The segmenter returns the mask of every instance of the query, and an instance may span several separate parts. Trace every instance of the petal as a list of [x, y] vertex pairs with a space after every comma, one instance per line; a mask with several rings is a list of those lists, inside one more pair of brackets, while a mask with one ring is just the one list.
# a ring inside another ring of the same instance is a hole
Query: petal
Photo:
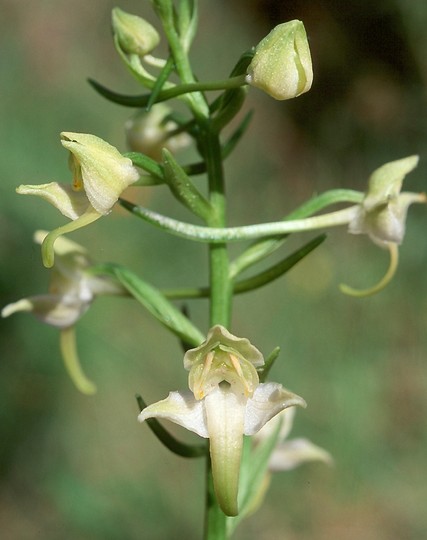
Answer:
[[71, 219], [75, 220], [83, 214], [90, 207], [90, 203], [84, 191], [74, 191], [71, 186], [53, 182], [51, 183], [36, 185], [21, 185], [15, 190], [20, 194], [27, 194], [39, 196], [57, 208], [62, 214]]
[[367, 215], [367, 223], [368, 233], [371, 239], [381, 246], [385, 242], [391, 242], [399, 244], [403, 241], [406, 225], [406, 219], [409, 206], [414, 203], [426, 203], [426, 195], [422, 193], [416, 193], [404, 192], [391, 201], [383, 207], [374, 210]]
[[262, 427], [254, 436], [254, 441], [259, 442], [270, 437], [276, 429], [278, 423], [281, 423], [280, 429], [278, 437], [278, 441], [282, 441], [286, 439], [292, 429], [293, 425], [294, 418], [296, 411], [295, 407], [290, 407], [285, 409], [275, 416]]
[[204, 409], [203, 401], [197, 401], [192, 393], [188, 391], [171, 392], [166, 399], [160, 401], [150, 405], [141, 412], [138, 417], [138, 421], [142, 422], [152, 417], [165, 419], [175, 423], [205, 438], [209, 437]]
[[[88, 252], [86, 248], [75, 242], [64, 237], [60, 237], [55, 244], [55, 254], [61, 257], [64, 257], [68, 255], [77, 253], [88, 257]], [[34, 240], [36, 243], [41, 245], [46, 237], [50, 231], [38, 230], [34, 234]]]
[[417, 166], [419, 158], [416, 154], [408, 157], [387, 163], [375, 170], [370, 176], [369, 183], [368, 192], [363, 204], [365, 208], [369, 211], [380, 204], [384, 204], [390, 197], [394, 197], [398, 195], [401, 189], [402, 183], [406, 175], [410, 173]]
[[272, 453], [269, 463], [269, 469], [272, 471], [284, 471], [293, 469], [306, 462], [315, 461], [322, 461], [328, 464], [332, 464], [333, 461], [331, 455], [325, 450], [306, 439], [301, 438], [299, 439], [294, 439], [281, 444]]
[[31, 312], [41, 321], [52, 326], [60, 328], [67, 328], [71, 326], [85, 313], [89, 306], [90, 302], [83, 303], [76, 297], [65, 298], [61, 295], [38, 295], [17, 301], [4, 307], [2, 311], [2, 316], [7, 317], [14, 313], [21, 311]]
[[306, 403], [303, 398], [287, 390], [277, 383], [263, 383], [258, 386], [255, 391], [252, 398], [248, 399], [246, 410], [244, 430], [244, 435], [253, 435], [259, 431], [269, 420], [281, 411], [289, 407], [299, 405], [297, 406], [306, 407]]
[[229, 384], [219, 386], [208, 394], [204, 399], [210, 443], [210, 451], [215, 492], [220, 506], [225, 514], [231, 516], [237, 515], [238, 511], [237, 500], [239, 477], [243, 440], [243, 431], [245, 414], [246, 398], [240, 394], [235, 394]]
[[98, 212], [104, 215], [108, 214], [125, 188], [138, 180], [139, 175], [131, 160], [122, 156], [116, 148], [105, 141], [93, 135], [78, 133], [62, 132], [61, 137], [61, 144], [72, 153], [81, 168], [81, 173], [84, 189], [91, 204]]
[[48, 268], [52, 267], [54, 263], [54, 243], [64, 234], [71, 232], [88, 225], [100, 218], [102, 214], [98, 212], [89, 204], [88, 210], [76, 219], [50, 232], [43, 241], [42, 246], [42, 257], [44, 266]]
[[62, 330], [60, 334], [60, 347], [65, 367], [70, 377], [78, 390], [84, 394], [89, 395], [96, 393], [96, 387], [85, 375], [81, 367], [77, 352], [74, 327], [70, 327]]

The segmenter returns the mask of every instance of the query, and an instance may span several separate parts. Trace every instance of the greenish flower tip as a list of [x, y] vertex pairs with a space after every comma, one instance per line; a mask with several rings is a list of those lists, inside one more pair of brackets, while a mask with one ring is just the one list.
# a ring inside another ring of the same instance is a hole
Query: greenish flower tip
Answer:
[[311, 87], [313, 79], [311, 56], [306, 33], [303, 23], [297, 19], [276, 26], [257, 46], [254, 57], [248, 68], [246, 79], [247, 83], [264, 91], [277, 100], [284, 100], [296, 97], [308, 91]]
[[168, 117], [172, 111], [167, 105], [160, 103], [153, 106], [149, 112], [140, 111], [126, 122], [125, 127], [128, 146], [133, 151], [140, 152], [157, 161], [161, 161], [162, 157], [162, 149], [165, 148], [174, 154], [181, 149], [188, 147], [191, 143], [191, 137], [185, 132], [179, 133], [175, 133], [178, 125]]
[[387, 248], [390, 243], [399, 244], [403, 241], [406, 225], [406, 218], [409, 206], [414, 203], [425, 203], [427, 199], [425, 193], [401, 192], [402, 184], [405, 176], [417, 167], [419, 157], [415, 155], [387, 163], [374, 171], [369, 178], [368, 189], [362, 202], [358, 207], [354, 217], [349, 224], [349, 232], [353, 234], [367, 234], [377, 245]]
[[144, 56], [148, 54], [159, 44], [160, 36], [154, 27], [149, 23], [140, 17], [135, 15], [129, 14], [117, 7], [112, 10], [112, 25], [114, 34], [123, 52], [127, 54], [135, 54], [140, 56]]
[[142, 411], [138, 418], [142, 422], [151, 417], [167, 419], [209, 440], [215, 493], [219, 504], [224, 513], [231, 516], [238, 514], [237, 500], [243, 439], [243, 435], [254, 435], [269, 421], [282, 410], [294, 406], [305, 406], [305, 401], [300, 397], [287, 390], [277, 383], [260, 383], [256, 369], [264, 364], [264, 359], [260, 351], [245, 338], [240, 338], [233, 335], [224, 327], [217, 325], [210, 330], [205, 340], [200, 346], [190, 350], [184, 355], [184, 366], [189, 372], [189, 386], [191, 391], [171, 392], [167, 398], [149, 406]]

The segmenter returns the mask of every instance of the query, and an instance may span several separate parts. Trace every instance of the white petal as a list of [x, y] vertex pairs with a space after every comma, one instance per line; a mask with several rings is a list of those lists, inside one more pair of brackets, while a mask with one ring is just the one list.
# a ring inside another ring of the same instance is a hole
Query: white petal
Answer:
[[254, 435], [255, 442], [259, 442], [266, 439], [270, 437], [276, 429], [278, 423], [281, 423], [280, 431], [278, 437], [278, 441], [282, 441], [286, 439], [292, 429], [294, 418], [296, 411], [295, 407], [290, 407], [283, 410], [264, 425], [259, 432]]
[[91, 302], [83, 303], [77, 298], [73, 297], [67, 298], [61, 295], [51, 295], [47, 294], [30, 297], [5, 306], [2, 311], [2, 316], [6, 317], [18, 311], [25, 311], [32, 312], [38, 319], [47, 324], [60, 328], [67, 328], [71, 326], [85, 313]]
[[254, 393], [253, 397], [248, 399], [246, 411], [244, 431], [245, 435], [253, 435], [259, 431], [268, 421], [282, 410], [295, 405], [305, 407], [306, 403], [301, 397], [287, 390], [277, 383], [270, 383], [259, 384]]
[[57, 208], [60, 212], [71, 220], [75, 220], [83, 214], [91, 205], [84, 191], [74, 191], [70, 185], [60, 184], [52, 181], [52, 183], [37, 185], [21, 185], [15, 190], [20, 194], [27, 194], [39, 196]]
[[192, 393], [188, 391], [182, 392], [171, 392], [166, 399], [160, 401], [150, 405], [143, 410], [138, 416], [138, 420], [142, 422], [149, 418], [160, 418], [168, 420], [177, 424], [205, 438], [209, 437], [204, 409], [202, 401], [197, 401]]
[[269, 469], [272, 471], [284, 471], [293, 469], [303, 463], [313, 461], [322, 461], [328, 464], [332, 464], [333, 461], [331, 455], [325, 450], [320, 447], [315, 445], [308, 440], [300, 438], [288, 441], [278, 446], [272, 453], [269, 463]]

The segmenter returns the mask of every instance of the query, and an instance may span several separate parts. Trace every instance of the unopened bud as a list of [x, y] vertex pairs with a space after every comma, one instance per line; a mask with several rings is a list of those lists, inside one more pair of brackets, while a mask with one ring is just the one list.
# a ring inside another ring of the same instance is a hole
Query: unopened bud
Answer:
[[113, 31], [117, 39], [121, 49], [127, 54], [135, 54], [144, 56], [152, 51], [158, 44], [160, 40], [160, 36], [154, 27], [142, 18], [125, 12], [117, 7], [112, 10], [112, 21]]
[[275, 99], [284, 100], [296, 97], [306, 92], [311, 88], [313, 77], [311, 58], [307, 37], [303, 23], [297, 19], [277, 26], [257, 45], [254, 57], [248, 68], [246, 79], [248, 83], [264, 91]]
[[162, 102], [153, 106], [150, 112], [140, 111], [133, 117], [126, 122], [125, 127], [128, 146], [133, 151], [140, 152], [160, 162], [163, 148], [167, 148], [173, 154], [177, 151], [190, 145], [191, 139], [187, 132], [175, 133], [178, 127], [176, 123], [168, 118], [172, 110]]

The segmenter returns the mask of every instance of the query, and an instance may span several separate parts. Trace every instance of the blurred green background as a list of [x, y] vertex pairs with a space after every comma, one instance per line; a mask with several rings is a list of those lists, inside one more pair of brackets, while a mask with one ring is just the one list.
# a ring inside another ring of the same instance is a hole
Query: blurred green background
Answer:
[[[336, 288], [341, 281], [361, 288], [376, 282], [388, 265], [387, 254], [362, 237], [350, 237], [344, 230], [330, 232], [326, 243], [278, 283], [236, 299], [232, 331], [247, 337], [266, 354], [278, 344], [283, 350], [271, 376], [304, 397], [310, 406], [297, 414], [293, 435], [304, 436], [329, 450], [336, 460], [333, 468], [315, 463], [275, 476], [264, 507], [238, 530], [237, 539], [279, 540], [421, 540], [427, 537], [427, 366], [426, 359], [427, 289], [426, 211], [420, 206], [411, 208], [397, 276], [383, 294], [362, 300], [345, 297]], [[137, 425], [136, 391], [150, 403], [187, 384], [179, 345], [138, 306], [126, 299], [99, 299], [77, 326], [81, 361], [99, 389], [95, 398], [79, 395], [65, 374], [59, 353], [57, 331], [22, 313], [0, 322], [0, 532], [6, 540], [201, 539], [203, 498], [203, 463], [182, 460], [160, 447], [146, 426]], [[255, 89], [250, 91], [247, 107], [255, 110], [253, 123], [243, 144], [227, 162], [230, 224], [277, 220], [312, 194], [334, 187], [363, 189], [370, 173], [383, 163], [418, 152], [421, 164], [404, 183], [408, 191], [424, 191], [427, 172], [427, 3], [423, 0], [337, 1], [201, 0], [200, 31], [192, 54], [199, 79], [224, 78], [242, 51], [255, 44], [276, 24], [296, 17], [305, 21], [313, 56], [315, 79], [311, 92], [291, 102], [275, 102]], [[133, 111], [103, 101], [84, 80], [89, 76], [121, 92], [141, 92], [114, 52], [110, 33], [111, 1], [61, 0], [0, 0], [0, 140], [1, 154], [0, 269], [1, 305], [46, 290], [48, 278], [31, 235], [38, 228], [51, 229], [63, 222], [57, 211], [42, 201], [14, 194], [17, 184], [68, 181], [67, 156], [59, 142], [60, 130], [94, 133], [126, 151], [123, 124]], [[206, 284], [206, 248], [165, 235], [119, 211], [72, 236], [90, 248], [96, 260], [123, 263], [159, 286]], [[160, 187], [139, 199], [160, 211], [180, 215], [166, 190]], [[119, 7], [153, 20], [148, 1], [125, 0]], [[206, 329], [206, 301], [189, 303], [192, 315]], [[300, 245], [301, 238], [291, 239], [281, 253]], [[181, 437], [194, 440], [190, 435], [172, 427]]]

